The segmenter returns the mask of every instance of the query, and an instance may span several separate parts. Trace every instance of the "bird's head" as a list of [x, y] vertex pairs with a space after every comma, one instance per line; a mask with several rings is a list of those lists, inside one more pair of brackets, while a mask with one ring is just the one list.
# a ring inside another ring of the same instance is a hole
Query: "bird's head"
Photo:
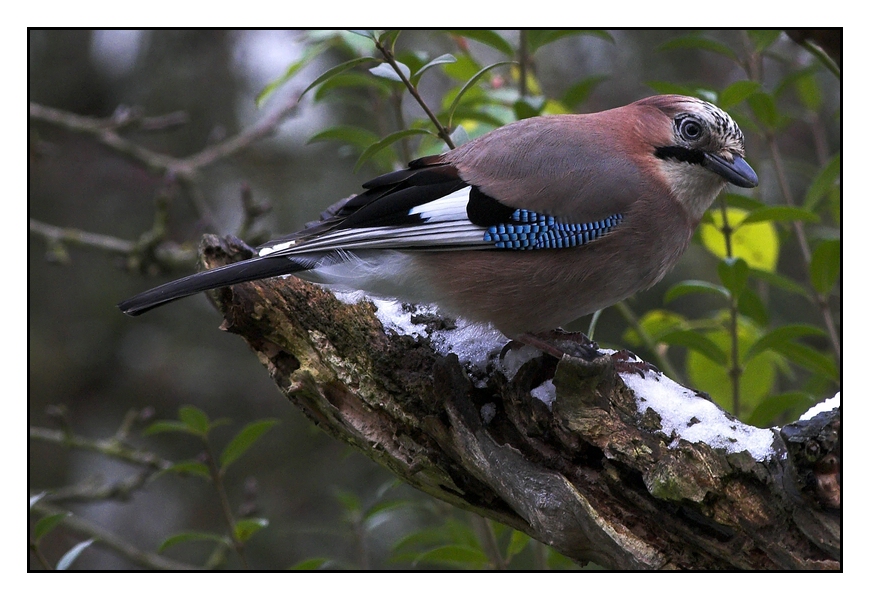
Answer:
[[677, 199], [687, 210], [694, 219], [699, 219], [727, 183], [746, 188], [758, 186], [758, 176], [745, 160], [744, 140], [742, 132], [734, 120], [724, 111], [712, 104], [692, 97], [674, 95], [652, 96], [634, 104], [653, 112], [655, 126], [650, 130], [656, 166]]

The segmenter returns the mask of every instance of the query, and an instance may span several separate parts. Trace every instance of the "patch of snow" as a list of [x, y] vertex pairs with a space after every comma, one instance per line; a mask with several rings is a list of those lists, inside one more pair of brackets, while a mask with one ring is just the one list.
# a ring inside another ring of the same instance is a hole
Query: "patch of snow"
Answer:
[[552, 380], [548, 380], [539, 386], [531, 390], [530, 395], [542, 402], [552, 411], [552, 405], [556, 398], [557, 393], [556, 388]]
[[703, 441], [712, 447], [725, 449], [729, 453], [748, 451], [757, 462], [774, 456], [772, 445], [774, 438], [773, 431], [749, 426], [737, 420], [714, 403], [701, 397], [695, 392], [685, 388], [663, 375], [625, 373], [620, 375], [628, 387], [633, 390], [638, 400], [638, 411], [642, 413], [649, 408], [660, 416], [662, 431], [675, 437], [672, 447], [681, 439], [691, 442]]
[[835, 409], [840, 407], [840, 394], [839, 392], [833, 396], [833, 397], [819, 403], [811, 408], [797, 419], [802, 421], [809, 420], [818, 414]]

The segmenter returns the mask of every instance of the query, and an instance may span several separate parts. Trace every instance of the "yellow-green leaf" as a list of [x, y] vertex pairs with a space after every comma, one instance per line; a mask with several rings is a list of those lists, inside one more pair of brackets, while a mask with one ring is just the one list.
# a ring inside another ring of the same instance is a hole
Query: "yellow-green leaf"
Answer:
[[[777, 358], [769, 352], [763, 352], [744, 362], [743, 358], [751, 345], [759, 336], [758, 330], [742, 319], [738, 327], [738, 349], [742, 370], [739, 383], [741, 415], [753, 410], [761, 400], [770, 393], [776, 378], [775, 364]], [[719, 364], [695, 350], [690, 350], [687, 356], [686, 363], [687, 372], [694, 388], [707, 392], [715, 401], [728, 410], [732, 410], [732, 379], [729, 371], [730, 359], [726, 365]], [[731, 355], [731, 338], [727, 331], [713, 331], [706, 334], [707, 339], [716, 344], [729, 359]]]
[[[766, 271], [775, 271], [779, 252], [779, 239], [774, 225], [766, 221], [741, 225], [747, 214], [743, 209], [727, 208], [728, 225], [732, 228], [731, 241], [732, 257], [744, 259], [749, 267]], [[724, 258], [728, 257], [725, 237], [722, 232], [724, 221], [721, 209], [710, 212], [712, 225], [704, 223], [699, 227], [700, 238], [704, 246], [717, 257]]]

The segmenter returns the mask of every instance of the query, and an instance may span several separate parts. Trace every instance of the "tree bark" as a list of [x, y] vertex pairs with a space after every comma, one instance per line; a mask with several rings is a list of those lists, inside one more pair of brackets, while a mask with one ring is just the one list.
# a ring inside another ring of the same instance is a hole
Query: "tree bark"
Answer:
[[[521, 530], [581, 564], [591, 561], [610, 569], [840, 569], [840, 409], [773, 431], [771, 455], [758, 461], [746, 451], [732, 453], [704, 440], [692, 443], [661, 429], [661, 417], [649, 407], [641, 411], [637, 394], [624, 382], [628, 376], [660, 379], [660, 375], [605, 354], [594, 358], [537, 356], [527, 361], [511, 379], [494, 366], [485, 373], [468, 371], [454, 354], [440, 355], [425, 338], [386, 332], [372, 303], [345, 304], [323, 289], [290, 276], [219, 289], [211, 295], [225, 319], [222, 328], [245, 338], [284, 395], [328, 434], [358, 449], [411, 485], [441, 500]], [[201, 246], [202, 263], [210, 268], [249, 256], [251, 251], [238, 242], [206, 235]], [[557, 395], [550, 408], [530, 392], [550, 379]]]

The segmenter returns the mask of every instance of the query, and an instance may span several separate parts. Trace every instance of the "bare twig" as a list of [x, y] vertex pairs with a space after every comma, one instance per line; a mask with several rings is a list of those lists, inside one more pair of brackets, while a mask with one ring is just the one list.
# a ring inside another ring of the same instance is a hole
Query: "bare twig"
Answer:
[[528, 77], [529, 61], [527, 31], [522, 29], [519, 32], [519, 55], [518, 59], [519, 65], [519, 92], [521, 98], [525, 98], [528, 94]]
[[[166, 240], [166, 224], [168, 204], [175, 181], [184, 189], [200, 217], [212, 228], [216, 228], [216, 221], [199, 185], [201, 169], [215, 162], [229, 157], [274, 132], [278, 126], [298, 105], [295, 98], [237, 135], [185, 158], [178, 158], [155, 152], [122, 137], [118, 132], [136, 126], [145, 130], [163, 129], [183, 123], [186, 118], [182, 113], [173, 113], [161, 117], [145, 118], [135, 109], [119, 110], [110, 118], [102, 119], [78, 115], [30, 102], [30, 118], [57, 126], [73, 132], [92, 136], [105, 146], [167, 177], [170, 184], [158, 194], [154, 226], [135, 242], [69, 228], [62, 228], [30, 219], [30, 231], [43, 236], [50, 244], [72, 243], [128, 256], [128, 266], [135, 268], [142, 262], [142, 254], [148, 254], [149, 260], [155, 259], [163, 266], [190, 265], [195, 259], [195, 252]], [[249, 227], [251, 221], [246, 221], [242, 226]]]
[[172, 462], [152, 453], [133, 448], [122, 443], [115, 437], [103, 440], [97, 440], [78, 435], [71, 435], [63, 431], [34, 426], [30, 428], [30, 439], [60, 444], [73, 448], [89, 450], [133, 464], [160, 470], [166, 469], [172, 466]]
[[472, 526], [481, 544], [483, 550], [487, 557], [492, 568], [496, 570], [507, 570], [507, 564], [500, 552], [491, 521], [477, 514], [471, 514], [470, 517]]
[[61, 242], [99, 249], [119, 254], [129, 254], [135, 248], [135, 243], [130, 241], [110, 236], [86, 232], [75, 228], [63, 228], [55, 226], [30, 218], [29, 223], [30, 232], [41, 235], [47, 240], [53, 242]]

